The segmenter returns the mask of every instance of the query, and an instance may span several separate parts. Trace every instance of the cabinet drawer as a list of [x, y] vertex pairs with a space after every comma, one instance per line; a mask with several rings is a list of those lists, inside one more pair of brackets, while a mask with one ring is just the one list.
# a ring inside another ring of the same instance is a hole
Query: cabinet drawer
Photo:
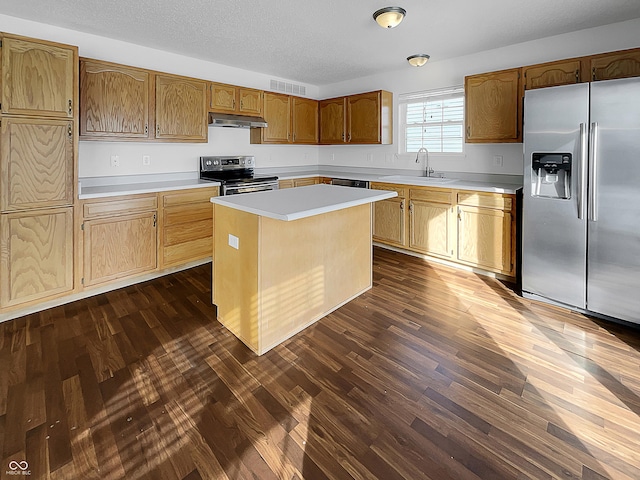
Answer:
[[513, 204], [513, 199], [510, 195], [509, 197], [498, 194], [471, 192], [458, 192], [457, 197], [458, 204], [465, 205], [482, 207], [499, 209], [509, 211], [511, 211]]
[[410, 198], [413, 200], [420, 200], [428, 202], [439, 203], [451, 204], [452, 202], [453, 195], [451, 190], [441, 189], [417, 188], [410, 188]]
[[407, 187], [393, 184], [377, 183], [372, 183], [370, 186], [371, 189], [381, 190], [388, 191], [396, 191], [399, 197], [406, 197], [406, 193]]
[[85, 202], [83, 206], [83, 215], [85, 219], [90, 218], [112, 215], [124, 214], [155, 210], [157, 209], [157, 195], [133, 198], [129, 198], [115, 197], [118, 199], [92, 202]]
[[213, 187], [211, 188], [202, 188], [193, 190], [189, 190], [173, 193], [163, 194], [163, 206], [167, 207], [169, 206], [202, 202], [209, 202], [211, 197], [218, 196], [219, 192], [218, 187]]
[[165, 227], [176, 225], [181, 225], [193, 222], [198, 222], [204, 220], [211, 220], [213, 215], [213, 205], [208, 201], [205, 203], [201, 203], [186, 205], [177, 205], [165, 208], [163, 212], [163, 223]]

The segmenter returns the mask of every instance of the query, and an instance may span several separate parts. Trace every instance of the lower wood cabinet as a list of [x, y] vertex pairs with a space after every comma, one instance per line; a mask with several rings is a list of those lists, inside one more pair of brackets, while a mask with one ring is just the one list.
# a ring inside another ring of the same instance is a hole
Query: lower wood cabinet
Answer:
[[71, 293], [74, 287], [73, 276], [74, 267], [73, 254], [73, 207], [56, 208], [9, 213], [0, 215], [0, 301], [0, 307], [24, 306]]
[[374, 203], [373, 241], [444, 259], [512, 277], [515, 277], [515, 195], [455, 190], [442, 188], [373, 183], [371, 189], [398, 190], [399, 197]]
[[458, 222], [457, 249], [457, 257], [459, 261], [486, 269], [511, 275], [515, 275], [514, 268], [515, 259], [514, 242], [515, 228], [513, 211], [514, 201], [513, 197], [498, 194], [466, 192], [457, 194], [457, 218]]
[[160, 268], [183, 264], [212, 256], [213, 208], [210, 198], [219, 194], [219, 187], [212, 187], [160, 193], [161, 221], [159, 258]]
[[305, 178], [287, 179], [283, 180], [279, 180], [279, 189], [290, 188], [312, 185], [322, 183], [326, 183], [323, 178], [319, 177], [303, 177]]
[[407, 201], [405, 197], [405, 188], [401, 186], [395, 186], [387, 184], [372, 184], [370, 188], [378, 190], [395, 190], [399, 196], [373, 203], [373, 240], [379, 242], [400, 247], [406, 247], [407, 211]]
[[83, 283], [85, 287], [101, 284], [131, 276], [156, 270], [157, 266], [157, 194], [126, 197], [116, 197], [83, 202]]

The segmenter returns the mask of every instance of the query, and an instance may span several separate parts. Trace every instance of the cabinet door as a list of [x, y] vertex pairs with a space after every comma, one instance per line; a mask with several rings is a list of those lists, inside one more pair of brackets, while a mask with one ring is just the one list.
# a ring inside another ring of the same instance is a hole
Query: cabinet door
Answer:
[[592, 80], [594, 81], [614, 79], [640, 76], [640, 49], [633, 49], [620, 52], [616, 52], [608, 54], [599, 55], [591, 57], [590, 63]]
[[296, 97], [292, 97], [293, 143], [318, 144], [318, 101]]
[[215, 83], [212, 83], [210, 87], [211, 100], [210, 101], [210, 109], [215, 112], [230, 113], [236, 112], [236, 102], [237, 90], [236, 86]]
[[238, 112], [243, 115], [258, 116], [262, 115], [263, 97], [263, 92], [260, 90], [245, 88], [238, 88], [239, 107]]
[[207, 142], [207, 123], [206, 92], [207, 84], [203, 81], [171, 76], [156, 75], [156, 101], [155, 105], [156, 113], [156, 139], [201, 142]]
[[265, 143], [289, 143], [291, 138], [290, 127], [290, 104], [291, 96], [266, 92], [264, 93], [264, 117], [268, 124], [267, 128], [262, 128], [262, 141]]
[[510, 273], [512, 269], [511, 262], [511, 213], [500, 210], [467, 206], [458, 206], [458, 260], [493, 271]]
[[83, 223], [84, 237], [84, 285], [89, 286], [133, 275], [151, 271], [156, 268], [157, 249], [156, 228], [156, 212], [145, 212], [136, 214], [87, 220]]
[[381, 142], [381, 111], [380, 107], [381, 101], [381, 97], [380, 92], [372, 92], [363, 94], [354, 95], [347, 97], [347, 142], [352, 143], [372, 144]]
[[150, 75], [147, 71], [114, 64], [86, 59], [82, 59], [80, 63], [80, 136], [87, 137], [147, 138], [149, 134], [149, 103]]
[[2, 113], [11, 114], [74, 118], [74, 81], [76, 73], [77, 49], [74, 47], [3, 36], [2, 43]]
[[397, 197], [380, 201], [374, 203], [373, 216], [373, 239], [378, 242], [400, 246], [405, 246], [405, 199]]
[[279, 189], [292, 188], [294, 187], [294, 180], [292, 179], [288, 179], [286, 180], [279, 180]]
[[73, 121], [67, 120], [20, 118], [4, 117], [2, 121], [0, 132], [0, 209], [4, 212], [32, 208], [72, 205], [74, 200], [74, 154]]
[[302, 178], [294, 179], [293, 182], [293, 186], [296, 187], [306, 186], [318, 184], [319, 183], [318, 178], [319, 177], [309, 177], [307, 178]]
[[334, 98], [336, 99], [323, 100], [319, 102], [320, 138], [320, 143], [325, 144], [338, 144], [345, 143], [346, 117], [346, 97]]
[[562, 85], [573, 84], [581, 82], [581, 60], [574, 60], [553, 62], [525, 67], [523, 67], [524, 89], [529, 90]]
[[451, 209], [451, 205], [412, 200], [410, 200], [410, 248], [423, 253], [448, 258], [453, 257], [452, 227], [451, 224], [452, 220]]
[[73, 291], [73, 207], [4, 214], [0, 215], [0, 267], [0, 307], [6, 307], [41, 301]]
[[467, 128], [466, 143], [498, 143], [521, 142], [521, 108], [519, 83], [520, 79], [520, 69], [507, 70], [465, 77], [465, 103]]

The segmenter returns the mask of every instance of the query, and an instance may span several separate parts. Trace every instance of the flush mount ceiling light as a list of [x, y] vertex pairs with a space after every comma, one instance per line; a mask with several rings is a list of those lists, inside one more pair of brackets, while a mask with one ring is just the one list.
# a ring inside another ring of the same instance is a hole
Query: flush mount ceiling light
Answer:
[[418, 67], [420, 67], [426, 64], [430, 57], [429, 55], [425, 54], [415, 54], [417, 55], [412, 55], [408, 57], [407, 56], [407, 60], [411, 66]]
[[400, 24], [406, 14], [405, 8], [397, 7], [386, 7], [376, 11], [373, 15], [373, 17], [380, 26], [384, 28], [393, 28]]

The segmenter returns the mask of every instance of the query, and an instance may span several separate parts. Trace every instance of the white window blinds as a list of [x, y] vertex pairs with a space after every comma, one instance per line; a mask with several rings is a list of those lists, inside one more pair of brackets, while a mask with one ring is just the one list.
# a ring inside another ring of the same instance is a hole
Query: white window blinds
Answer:
[[456, 87], [447, 89], [413, 93], [400, 95], [401, 131], [402, 138], [401, 153], [415, 153], [422, 147], [433, 153], [462, 153], [464, 144], [464, 92], [463, 87]]

